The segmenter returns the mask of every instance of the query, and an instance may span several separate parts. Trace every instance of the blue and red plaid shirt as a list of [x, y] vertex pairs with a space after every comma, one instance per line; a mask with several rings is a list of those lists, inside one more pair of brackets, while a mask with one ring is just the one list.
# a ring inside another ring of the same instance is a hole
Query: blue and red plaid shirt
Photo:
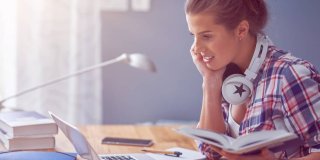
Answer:
[[[293, 56], [289, 53], [277, 49], [273, 46], [270, 46], [266, 58], [253, 84], [255, 89], [248, 104], [246, 113], [244, 119], [240, 125], [239, 135], [244, 135], [253, 132], [264, 130], [276, 130], [275, 120], [278, 119], [283, 120], [290, 132], [294, 132], [296, 134], [304, 141], [304, 145], [300, 146], [300, 149], [293, 154], [296, 156], [304, 156], [310, 153], [311, 149], [316, 149], [320, 152], [320, 75], [313, 65], [308, 62]], [[215, 154], [210, 145], [203, 143], [199, 145], [200, 150], [210, 159], [214, 158]], [[225, 122], [227, 123], [228, 115], [228, 110], [229, 104], [223, 103]], [[285, 153], [281, 155], [290, 156]]]

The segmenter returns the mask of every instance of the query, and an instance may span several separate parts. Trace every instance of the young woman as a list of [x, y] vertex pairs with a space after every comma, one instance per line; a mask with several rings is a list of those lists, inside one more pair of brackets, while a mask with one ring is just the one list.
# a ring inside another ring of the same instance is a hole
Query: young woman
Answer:
[[[277, 49], [262, 31], [267, 22], [268, 14], [266, 5], [263, 0], [187, 0], [185, 8], [186, 18], [189, 30], [195, 39], [190, 50], [193, 60], [203, 79], [203, 99], [201, 113], [198, 127], [204, 129], [222, 133], [235, 137], [263, 130], [285, 129], [298, 135], [304, 143], [300, 146], [293, 146], [274, 154], [266, 148], [256, 155], [247, 156], [230, 154], [205, 143], [198, 145], [208, 159], [213, 159], [218, 154], [230, 159], [252, 159], [256, 160], [263, 159], [320, 159], [320, 76], [313, 65], [306, 61], [293, 57], [290, 53]], [[230, 81], [229, 74], [239, 73], [245, 76], [238, 75], [234, 83], [234, 91], [232, 87], [225, 87]], [[249, 97], [237, 101], [245, 95]], [[231, 96], [239, 96], [235, 98]]]

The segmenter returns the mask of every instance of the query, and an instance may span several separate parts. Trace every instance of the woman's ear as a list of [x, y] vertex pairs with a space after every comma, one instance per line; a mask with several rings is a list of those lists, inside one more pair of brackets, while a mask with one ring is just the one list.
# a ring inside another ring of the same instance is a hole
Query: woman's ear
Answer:
[[235, 30], [235, 34], [239, 39], [240, 40], [244, 39], [249, 33], [249, 30], [250, 26], [248, 21], [246, 20], [242, 20], [236, 28]]

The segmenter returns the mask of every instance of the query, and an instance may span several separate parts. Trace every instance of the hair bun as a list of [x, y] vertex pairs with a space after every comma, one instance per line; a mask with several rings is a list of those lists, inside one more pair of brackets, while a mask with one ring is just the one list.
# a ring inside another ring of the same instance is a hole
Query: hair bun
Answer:
[[[247, 18], [252, 20], [251, 22], [251, 27], [256, 33], [259, 33], [259, 28], [264, 28], [267, 22], [268, 18], [268, 14], [266, 5], [264, 0], [243, 0], [245, 7], [246, 5], [247, 11]], [[252, 25], [252, 24], [256, 24], [254, 25]], [[253, 27], [254, 26], [256, 27]]]
[[262, 0], [243, 0], [244, 2], [244, 3], [251, 12], [251, 13], [258, 14], [259, 14], [259, 10], [258, 9], [262, 7], [263, 5], [264, 7], [264, 1]]

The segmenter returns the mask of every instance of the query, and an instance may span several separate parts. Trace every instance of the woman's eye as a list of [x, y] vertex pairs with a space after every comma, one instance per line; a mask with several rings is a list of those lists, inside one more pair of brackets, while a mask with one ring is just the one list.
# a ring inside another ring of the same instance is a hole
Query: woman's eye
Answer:
[[203, 38], [205, 39], [209, 39], [213, 36], [209, 35], [203, 35]]

